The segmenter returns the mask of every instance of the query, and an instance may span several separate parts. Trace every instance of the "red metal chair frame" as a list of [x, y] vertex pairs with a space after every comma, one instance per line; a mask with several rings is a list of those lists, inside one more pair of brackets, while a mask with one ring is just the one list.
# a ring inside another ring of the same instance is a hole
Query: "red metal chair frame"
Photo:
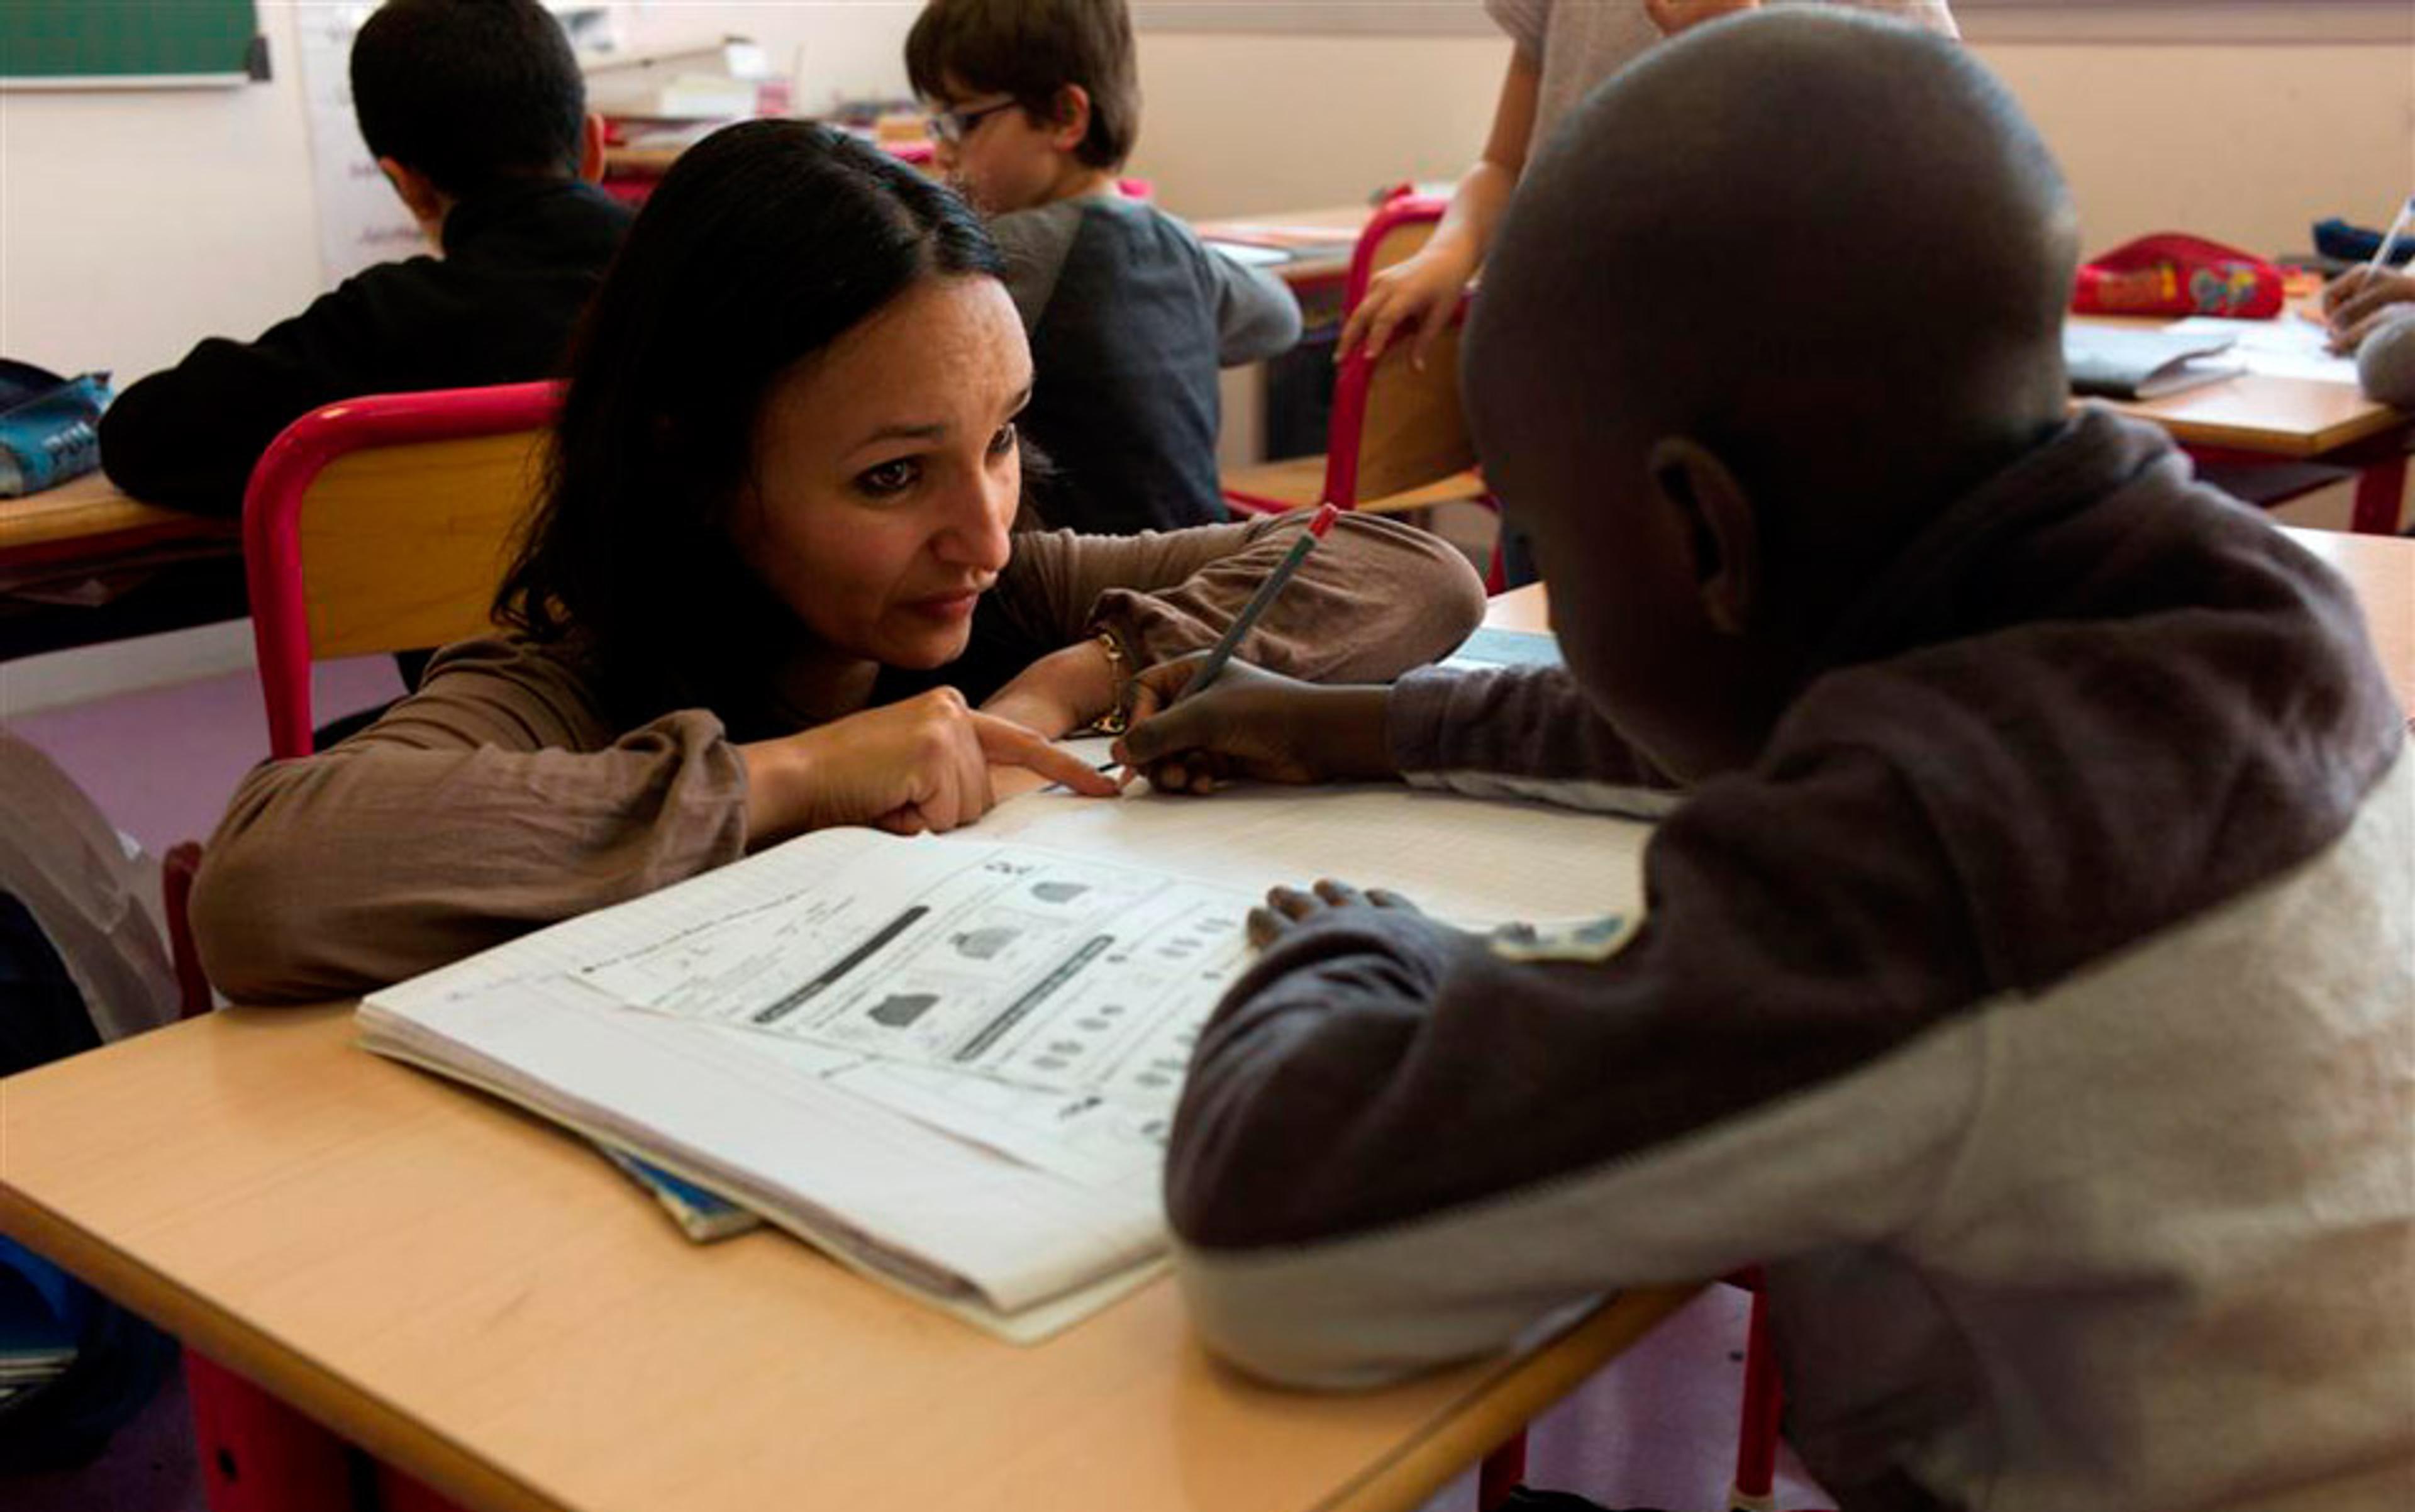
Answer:
[[[1360, 345], [1343, 357], [1337, 371], [1328, 435], [1327, 470], [1320, 501], [1345, 510], [1356, 508], [1360, 450], [1371, 383], [1375, 365]], [[1374, 260], [1386, 237], [1402, 226], [1439, 221], [1448, 207], [1448, 201], [1402, 193], [1383, 204], [1361, 231], [1346, 274], [1342, 308], [1345, 319], [1361, 302], [1375, 272]], [[1295, 506], [1285, 502], [1228, 490], [1224, 498], [1237, 512], [1247, 515], [1285, 513]]]
[[556, 382], [538, 382], [371, 397], [330, 404], [298, 419], [272, 442], [252, 473], [244, 502], [243, 535], [260, 680], [267, 711], [272, 757], [283, 759], [310, 754], [312, 727], [310, 678], [311, 644], [300, 539], [301, 506], [322, 471], [339, 457], [368, 449], [477, 438], [549, 427], [559, 407], [561, 387]]
[[[273, 442], [252, 472], [244, 503], [243, 536], [258, 664], [274, 758], [305, 756], [312, 752], [311, 638], [299, 531], [305, 500], [322, 471], [339, 457], [368, 449], [507, 434], [548, 427], [560, 404], [560, 384], [544, 382], [371, 397], [327, 405], [295, 421]], [[340, 1438], [240, 1375], [188, 1349], [184, 1360], [206, 1496], [213, 1512], [314, 1512], [351, 1505], [353, 1454]], [[190, 942], [184, 903], [201, 850], [189, 842], [171, 853], [168, 874], [170, 928], [188, 1014], [207, 1009], [208, 997]], [[376, 1469], [386, 1505], [426, 1512], [458, 1512], [438, 1493], [389, 1468]]]

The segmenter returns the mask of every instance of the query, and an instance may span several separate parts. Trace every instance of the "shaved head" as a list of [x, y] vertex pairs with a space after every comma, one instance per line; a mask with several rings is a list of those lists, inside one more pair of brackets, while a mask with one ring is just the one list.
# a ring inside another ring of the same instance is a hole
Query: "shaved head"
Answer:
[[[1469, 403], [1486, 461], [1533, 425], [1702, 437], [1771, 503], [1815, 487], [1919, 494], [1958, 450], [2020, 429], [2063, 406], [2060, 330], [2075, 262], [2075, 226], [2060, 172], [2003, 86], [1955, 42], [1848, 9], [1787, 7], [1690, 31], [1597, 89], [1529, 167], [1488, 262], [1465, 355]], [[1903, 437], [1914, 453], [1893, 470], [1870, 450], [1883, 437]]]
[[[2063, 182], [2040, 139], [1999, 82], [1955, 43], [1906, 25], [1838, 8], [1775, 8], [1704, 26], [1657, 49], [1588, 97], [1529, 166], [1489, 257], [1465, 345], [1462, 382], [1487, 473], [1514, 515], [1532, 525], [1558, 614], [1570, 588], [1617, 581], [1655, 501], [1676, 511], [1666, 568], [1705, 582], [1718, 566], [1714, 521], [1687, 517], [1704, 476], [1741, 498], [1756, 538], [1739, 546], [1750, 605], [1711, 607], [1705, 638], [1805, 638], [1916, 525], [2059, 424], [2066, 398], [2059, 335], [2076, 259], [2076, 229]], [[1767, 655], [1725, 669], [1767, 699], [1782, 696], [1783, 670]], [[1630, 585], [1672, 615], [1686, 612], [1675, 585]], [[1752, 660], [1749, 647], [1705, 646], [1705, 654]]]

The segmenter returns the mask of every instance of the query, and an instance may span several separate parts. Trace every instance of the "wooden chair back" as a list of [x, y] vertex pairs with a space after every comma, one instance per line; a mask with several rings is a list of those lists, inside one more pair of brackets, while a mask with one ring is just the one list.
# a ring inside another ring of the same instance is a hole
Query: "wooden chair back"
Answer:
[[[1405, 493], [1466, 472], [1478, 461], [1459, 399], [1458, 365], [1464, 303], [1420, 368], [1408, 360], [1408, 334], [1399, 334], [1382, 359], [1371, 362], [1360, 349], [1345, 358], [1337, 376], [1324, 498], [1346, 509]], [[1374, 274], [1408, 259], [1429, 242], [1447, 205], [1440, 200], [1404, 195], [1381, 208], [1362, 234], [1349, 274], [1345, 307], [1355, 308]]]
[[539, 487], [546, 438], [559, 401], [558, 384], [541, 382], [362, 398], [326, 406], [293, 423], [264, 454], [246, 494], [245, 546], [260, 672], [275, 756], [307, 756], [312, 747], [308, 663], [315, 659], [438, 646], [488, 630], [491, 600]]

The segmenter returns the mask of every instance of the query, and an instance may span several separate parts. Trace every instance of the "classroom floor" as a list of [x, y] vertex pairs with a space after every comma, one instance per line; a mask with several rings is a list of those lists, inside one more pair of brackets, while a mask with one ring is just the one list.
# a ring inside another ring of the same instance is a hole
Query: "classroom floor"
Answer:
[[[1729, 1288], [1716, 1286], [1538, 1424], [1530, 1441], [1529, 1481], [1581, 1492], [1612, 1507], [1652, 1507], [1688, 1512], [1722, 1507], [1733, 1460], [1747, 1298]], [[21, 714], [6, 720], [10, 730], [42, 749], [87, 791], [113, 823], [157, 855], [183, 839], [205, 837], [240, 776], [267, 752], [257, 682], [248, 669]], [[188, 1410], [180, 1385], [173, 1384], [117, 1437], [100, 1461], [75, 1473], [0, 1478], [0, 1503], [15, 1512], [205, 1512], [192, 1455]], [[313, 705], [322, 720], [391, 698], [400, 688], [390, 660], [368, 658], [317, 666]], [[1789, 1457], [1781, 1461], [1777, 1505], [1783, 1508], [1831, 1506]], [[1470, 1512], [1475, 1495], [1472, 1472], [1430, 1502], [1427, 1512]]]

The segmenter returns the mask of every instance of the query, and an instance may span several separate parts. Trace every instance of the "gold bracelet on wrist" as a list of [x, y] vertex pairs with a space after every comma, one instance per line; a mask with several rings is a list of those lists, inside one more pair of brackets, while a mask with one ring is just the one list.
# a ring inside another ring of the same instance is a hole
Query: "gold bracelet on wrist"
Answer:
[[1088, 727], [1096, 734], [1116, 735], [1123, 733], [1129, 726], [1132, 681], [1129, 660], [1114, 632], [1101, 629], [1094, 638], [1108, 661], [1112, 694], [1110, 707]]

